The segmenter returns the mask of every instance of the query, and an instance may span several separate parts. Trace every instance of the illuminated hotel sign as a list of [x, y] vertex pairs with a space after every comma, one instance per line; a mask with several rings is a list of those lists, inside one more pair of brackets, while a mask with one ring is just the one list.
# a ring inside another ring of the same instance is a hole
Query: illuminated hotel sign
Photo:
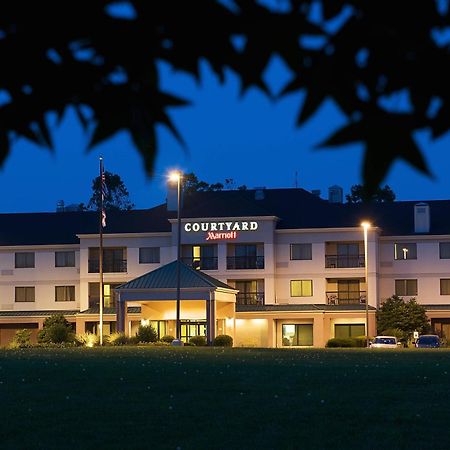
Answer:
[[237, 231], [256, 231], [258, 228], [258, 222], [252, 221], [231, 221], [229, 222], [189, 222], [184, 225], [185, 232], [190, 233], [205, 232], [207, 233], [206, 240], [236, 239], [238, 235]]

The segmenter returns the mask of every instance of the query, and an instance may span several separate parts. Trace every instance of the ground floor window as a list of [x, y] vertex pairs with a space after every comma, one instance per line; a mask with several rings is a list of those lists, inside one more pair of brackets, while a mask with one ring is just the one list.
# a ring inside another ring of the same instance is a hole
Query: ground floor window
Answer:
[[198, 336], [206, 336], [206, 331], [207, 327], [206, 322], [187, 321], [183, 321], [180, 325], [181, 329], [181, 341], [188, 342], [191, 337]]
[[[116, 322], [103, 322], [103, 335], [109, 335], [115, 332], [116, 332]], [[99, 334], [99, 323], [97, 322], [86, 322], [85, 325], [85, 332], [89, 332], [95, 334]]]
[[167, 328], [167, 321], [157, 320], [155, 321], [149, 321], [149, 325], [153, 327], [157, 334], [157, 338], [160, 339], [164, 336], [168, 335]]
[[365, 324], [335, 324], [335, 338], [353, 338], [363, 336], [365, 336]]
[[442, 338], [447, 340], [447, 342], [450, 342], [450, 319], [446, 318], [437, 318], [435, 319], [431, 319], [431, 324], [433, 332], [438, 335]]
[[313, 324], [282, 324], [282, 346], [313, 346]]

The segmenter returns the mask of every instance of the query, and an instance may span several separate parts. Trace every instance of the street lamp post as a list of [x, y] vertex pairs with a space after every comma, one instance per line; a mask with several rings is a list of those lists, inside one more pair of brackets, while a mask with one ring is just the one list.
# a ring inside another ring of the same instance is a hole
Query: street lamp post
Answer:
[[360, 224], [364, 230], [364, 251], [365, 271], [366, 293], [365, 310], [365, 314], [366, 336], [366, 347], [369, 348], [369, 325], [368, 310], [369, 296], [368, 265], [368, 230], [371, 225], [369, 222], [364, 222]]
[[181, 205], [181, 185], [182, 173], [179, 171], [174, 171], [169, 175], [169, 180], [173, 182], [177, 182], [177, 255], [176, 278], [176, 340], [181, 342], [180, 312], [180, 272], [181, 250], [181, 217], [180, 213]]

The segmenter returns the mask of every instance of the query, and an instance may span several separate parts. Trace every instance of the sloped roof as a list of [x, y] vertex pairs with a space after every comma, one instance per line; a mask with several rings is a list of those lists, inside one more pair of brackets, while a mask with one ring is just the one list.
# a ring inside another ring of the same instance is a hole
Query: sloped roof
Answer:
[[[183, 200], [181, 217], [191, 219], [202, 218], [274, 216], [278, 218], [276, 229], [287, 229], [358, 227], [362, 220], [369, 220], [380, 229], [381, 235], [414, 235], [414, 206], [418, 201], [398, 202], [366, 205], [358, 204], [334, 204], [322, 199], [303, 189], [293, 188], [289, 189], [263, 189], [263, 198], [255, 200], [255, 190], [231, 190], [208, 192], [196, 192], [186, 196]], [[78, 234], [98, 234], [99, 216], [97, 212], [79, 212], [0, 214], [0, 246], [15, 245], [38, 245], [79, 244]], [[167, 211], [166, 205], [163, 204], [150, 209], [126, 211], [107, 211], [107, 224], [103, 234], [170, 232], [172, 227], [168, 220], [176, 218], [176, 212]], [[450, 234], [450, 201], [446, 200], [426, 201], [430, 208], [430, 234], [441, 235]]]
[[180, 288], [218, 288], [235, 289], [199, 270], [195, 270], [182, 262], [174, 261], [132, 280], [116, 288], [116, 290], [141, 289], [177, 289], [177, 264], [180, 268]]
[[[0, 246], [15, 245], [46, 245], [69, 244], [79, 244], [79, 239], [76, 234], [97, 234], [99, 230], [99, 213], [91, 211], [75, 211], [73, 212], [41, 213], [24, 213], [0, 214]], [[112, 211], [107, 211], [107, 225], [103, 230], [105, 234], [120, 233], [161, 232], [170, 232], [171, 228], [167, 218], [166, 205], [161, 205], [148, 210]]]
[[65, 316], [73, 316], [78, 314], [80, 312], [77, 310], [35, 310], [33, 311], [0, 311], [0, 317], [45, 317], [56, 314], [62, 314]]

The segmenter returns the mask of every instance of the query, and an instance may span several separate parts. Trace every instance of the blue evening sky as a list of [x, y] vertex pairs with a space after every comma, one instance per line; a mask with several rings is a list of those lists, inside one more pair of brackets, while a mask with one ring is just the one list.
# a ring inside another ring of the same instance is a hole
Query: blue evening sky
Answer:
[[[148, 208], [165, 201], [166, 173], [172, 168], [179, 168], [186, 172], [195, 172], [200, 179], [213, 183], [233, 178], [237, 186], [243, 184], [249, 187], [285, 188], [294, 187], [297, 172], [298, 186], [308, 190], [320, 188], [325, 199], [329, 185], [339, 184], [347, 194], [351, 185], [361, 182], [360, 172], [363, 150], [361, 145], [322, 150], [313, 148], [346, 120], [332, 102], [325, 102], [320, 111], [301, 128], [294, 126], [303, 97], [299, 92], [276, 102], [271, 100], [254, 88], [241, 97], [237, 78], [229, 71], [223, 86], [205, 63], [201, 66], [202, 78], [200, 85], [184, 74], [174, 72], [166, 64], [160, 66], [163, 89], [191, 100], [192, 106], [172, 109], [171, 117], [187, 144], [187, 150], [183, 149], [164, 127], [158, 129], [159, 148], [153, 178], [146, 177], [139, 155], [124, 131], [86, 154], [88, 138], [79, 124], [72, 110], [68, 109], [62, 123], [54, 128], [55, 152], [51, 153], [24, 140], [18, 141], [0, 172], [3, 194], [0, 198], [0, 212], [35, 212], [54, 211], [58, 200], [64, 200], [65, 204], [88, 202], [91, 194], [91, 182], [98, 174], [98, 157], [103, 154], [106, 170], [121, 175], [137, 208]], [[425, 200], [449, 198], [450, 190], [449, 161], [450, 132], [434, 143], [428, 131], [422, 131], [415, 136], [423, 150], [435, 179], [424, 176], [402, 161], [396, 162], [383, 184], [388, 183], [396, 193], [398, 200]], [[274, 58], [265, 74], [275, 94], [290, 75], [278, 59]]]

